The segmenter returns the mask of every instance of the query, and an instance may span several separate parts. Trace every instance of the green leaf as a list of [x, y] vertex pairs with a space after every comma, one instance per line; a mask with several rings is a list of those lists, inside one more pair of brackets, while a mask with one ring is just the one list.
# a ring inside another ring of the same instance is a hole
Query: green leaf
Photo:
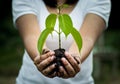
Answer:
[[69, 15], [65, 14], [61, 14], [60, 16], [59, 14], [59, 26], [64, 34], [66, 35], [66, 38], [68, 36], [70, 32], [73, 27], [73, 24], [71, 19]]
[[46, 18], [46, 22], [45, 25], [46, 23], [46, 28], [53, 29], [54, 29], [55, 23], [56, 23], [57, 15], [55, 14], [51, 14]]
[[82, 38], [79, 32], [80, 31], [78, 31], [74, 28], [72, 28], [71, 31], [71, 33], [77, 45], [79, 51], [79, 53], [82, 47]]
[[41, 31], [41, 34], [38, 40], [38, 42], [37, 46], [40, 54], [42, 53], [43, 46], [45, 41], [47, 37], [53, 30], [51, 29], [47, 29], [46, 27], [45, 31], [44, 29], [42, 33]]

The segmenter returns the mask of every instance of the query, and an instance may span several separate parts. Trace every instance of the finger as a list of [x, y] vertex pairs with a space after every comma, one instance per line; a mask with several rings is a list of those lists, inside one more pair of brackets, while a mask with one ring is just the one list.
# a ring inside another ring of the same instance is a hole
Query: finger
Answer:
[[74, 56], [72, 55], [77, 62], [77, 64], [81, 64], [81, 62], [79, 56]]
[[76, 60], [80, 67], [81, 63], [81, 57], [79, 56], [73, 56], [75, 60]]
[[76, 73], [80, 71], [80, 67], [77, 61], [75, 61], [79, 59], [73, 59], [75, 58], [68, 53], [69, 52], [65, 52], [65, 55], [67, 59], [70, 63], [74, 69]]
[[66, 72], [63, 67], [64, 66], [59, 66], [59, 72], [57, 72], [57, 76], [59, 77], [63, 77], [65, 72]]
[[40, 63], [42, 61], [50, 56], [54, 55], [54, 52], [52, 51], [50, 52], [49, 52], [43, 55], [39, 56], [39, 55], [35, 57], [34, 62], [35, 65]]
[[67, 78], [69, 78], [69, 76], [67, 72], [66, 71], [63, 66], [60, 66], [58, 76], [66, 79]]
[[49, 78], [53, 78], [57, 76], [56, 73], [57, 72], [52, 73], [54, 74], [48, 75]]
[[51, 51], [47, 52], [47, 53], [40, 56], [40, 60], [44, 60], [49, 57], [54, 55], [55, 53], [52, 51]]
[[51, 56], [53, 57], [48, 57], [48, 58], [44, 60], [39, 64], [37, 66], [39, 69], [41, 71], [47, 67], [55, 58], [55, 56]]
[[71, 75], [71, 77], [75, 75], [75, 73], [76, 73], [74, 69], [68, 61], [64, 58], [61, 59], [66, 71], [69, 75], [70, 77]]
[[45, 54], [49, 52], [50, 50], [46, 48], [42, 50], [42, 54]]
[[46, 54], [39, 56], [39, 55], [35, 57], [34, 62], [35, 65], [40, 63], [41, 62], [45, 59], [49, 57], [49, 56], [53, 56], [54, 54], [54, 52], [52, 51], [50, 52], [49, 52]]
[[36, 65], [40, 63], [40, 56], [39, 55], [35, 57], [34, 60], [34, 64]]
[[[55, 68], [55, 64], [52, 64], [52, 65], [43, 70], [42, 73], [47, 76], [49, 75], [49, 77], [53, 77], [56, 75], [54, 74], [56, 73], [50, 74]], [[51, 75], [52, 76], [50, 76], [50, 75]]]

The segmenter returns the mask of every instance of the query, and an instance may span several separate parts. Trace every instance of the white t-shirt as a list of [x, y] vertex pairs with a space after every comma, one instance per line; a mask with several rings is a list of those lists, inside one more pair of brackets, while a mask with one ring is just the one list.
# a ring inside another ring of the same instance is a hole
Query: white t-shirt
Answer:
[[[23, 63], [20, 70], [19, 74], [17, 78], [17, 84], [94, 84], [94, 82], [92, 76], [92, 67], [93, 69], [92, 58], [93, 58], [92, 51], [90, 54], [87, 59], [83, 62], [81, 66], [81, 70], [74, 78], [64, 79], [56, 77], [52, 79], [46, 77], [39, 72], [31, 59], [26, 51], [25, 52], [23, 58]], [[108, 25], [109, 16], [110, 14], [111, 4], [110, 0], [79, 0], [76, 6], [73, 11], [69, 14], [72, 19], [74, 27], [78, 29], [76, 30], [79, 30], [83, 21], [84, 18], [87, 13], [92, 13], [96, 14], [100, 16], [105, 20], [106, 24], [106, 29]], [[41, 0], [13, 0], [12, 5], [13, 10], [12, 10], [13, 15], [13, 19], [14, 25], [16, 20], [16, 19], [21, 16], [25, 14], [35, 14], [38, 18], [38, 19], [40, 26], [41, 32], [45, 27], [45, 21], [46, 17], [50, 14], [47, 9], [43, 1]], [[53, 31], [53, 36], [49, 35], [46, 41], [46, 43], [47, 47], [53, 50], [58, 48], [58, 35], [54, 32]], [[62, 48], [64, 48], [67, 50], [68, 50], [70, 46], [73, 41], [73, 39], [71, 35], [69, 35], [67, 39], [65, 37], [63, 33], [62, 36]], [[57, 22], [55, 26], [56, 30], [58, 28], [57, 25], [58, 24]]]

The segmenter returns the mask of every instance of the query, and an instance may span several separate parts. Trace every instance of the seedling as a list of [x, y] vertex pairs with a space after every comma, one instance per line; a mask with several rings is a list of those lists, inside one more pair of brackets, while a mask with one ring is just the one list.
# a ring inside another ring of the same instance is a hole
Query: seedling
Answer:
[[[40, 36], [38, 40], [38, 49], [40, 54], [42, 54], [43, 46], [45, 42], [48, 35], [51, 34], [51, 36], [53, 31], [54, 31], [58, 34], [59, 42], [59, 48], [53, 51], [55, 51], [56, 60], [55, 58], [54, 63], [58, 64], [56, 65], [56, 69], [53, 71], [59, 71], [59, 66], [63, 66], [61, 60], [59, 60], [63, 57], [65, 57], [64, 55], [65, 49], [63, 48], [61, 48], [61, 33], [63, 32], [67, 40], [67, 36], [70, 34], [71, 34], [75, 41], [77, 45], [79, 51], [79, 53], [82, 47], [82, 39], [80, 34], [79, 31], [78, 32], [76, 28], [74, 28], [71, 18], [68, 14], [62, 14], [61, 11], [62, 9], [68, 7], [68, 5], [64, 4], [62, 5], [57, 7], [58, 11], [58, 12], [57, 14], [53, 13], [50, 13], [47, 17], [45, 23], [45, 29], [42, 31]], [[54, 28], [57, 18], [59, 23], [58, 28], [59, 26], [58, 30], [55, 30]]]

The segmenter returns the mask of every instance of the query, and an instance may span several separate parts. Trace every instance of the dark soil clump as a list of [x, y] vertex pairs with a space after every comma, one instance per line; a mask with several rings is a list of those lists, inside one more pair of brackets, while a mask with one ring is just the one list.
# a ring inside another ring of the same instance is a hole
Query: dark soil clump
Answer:
[[65, 57], [65, 53], [64, 55], [65, 49], [58, 49], [54, 50], [56, 58], [55, 59], [53, 62], [53, 63], [50, 64], [56, 63], [56, 68], [51, 72], [49, 73], [51, 74], [55, 72], [58, 72], [59, 71], [59, 67], [62, 66], [64, 67], [62, 62], [61, 59], [63, 57]]

